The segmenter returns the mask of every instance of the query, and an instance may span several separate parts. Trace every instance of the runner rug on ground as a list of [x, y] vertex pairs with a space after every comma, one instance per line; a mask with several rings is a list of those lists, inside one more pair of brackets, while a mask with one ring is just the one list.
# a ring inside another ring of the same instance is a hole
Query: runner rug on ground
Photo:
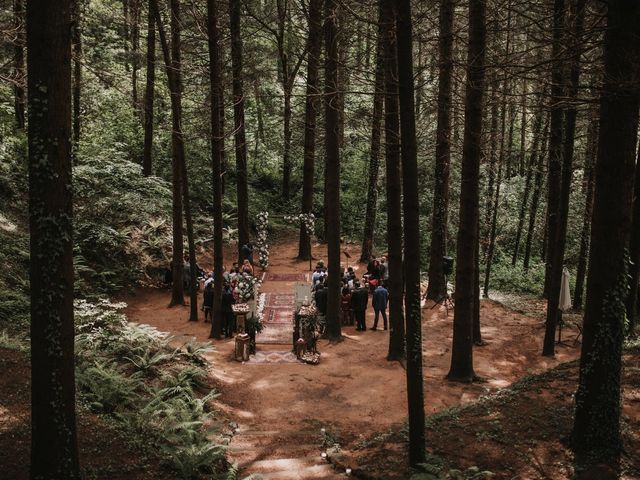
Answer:
[[265, 276], [265, 281], [271, 281], [294, 282], [301, 282], [308, 281], [308, 273], [275, 273], [267, 272]]
[[263, 331], [256, 336], [256, 344], [292, 345], [292, 340], [294, 316], [294, 294], [286, 294], [266, 293], [264, 299], [264, 307], [262, 311], [264, 328]]

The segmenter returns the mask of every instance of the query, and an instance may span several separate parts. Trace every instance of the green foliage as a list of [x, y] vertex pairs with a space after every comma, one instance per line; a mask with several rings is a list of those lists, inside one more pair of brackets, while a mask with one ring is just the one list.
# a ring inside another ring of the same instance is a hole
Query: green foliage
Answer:
[[205, 362], [202, 355], [211, 349], [210, 345], [191, 342], [177, 349], [169, 345], [172, 339], [166, 334], [146, 325], [129, 324], [121, 311], [125, 304], [113, 304], [105, 300], [94, 303], [82, 300], [76, 302], [76, 317], [77, 385], [82, 399], [92, 410], [112, 416], [123, 428], [147, 443], [152, 442], [163, 461], [175, 473], [176, 478], [188, 480], [204, 478], [227, 470], [224, 447], [209, 441], [210, 431], [207, 426], [211, 424], [214, 416], [208, 404], [218, 395], [213, 390], [201, 397], [196, 391], [207, 390]]
[[140, 375], [127, 376], [122, 373], [115, 362], [107, 363], [103, 361], [97, 360], [92, 363], [81, 362], [76, 370], [76, 379], [79, 389], [83, 393], [88, 404], [92, 410], [107, 413], [113, 413], [118, 409], [126, 409], [131, 407], [139, 397], [136, 391], [140, 385]]
[[117, 155], [105, 161], [102, 157], [86, 159], [74, 169], [75, 221], [76, 240], [75, 265], [78, 279], [77, 288], [80, 294], [99, 291], [114, 291], [132, 283], [152, 267], [161, 264], [166, 265], [171, 245], [169, 216], [171, 201], [171, 193], [168, 183], [156, 177], [143, 177], [140, 166]]
[[[531, 265], [528, 271], [525, 271], [519, 263], [514, 267], [508, 259], [500, 257], [497, 262], [492, 265], [491, 276], [491, 289], [502, 291], [515, 292], [520, 294], [533, 295], [537, 296], [541, 294], [545, 273], [545, 265], [542, 263], [535, 263]], [[481, 278], [484, 278], [484, 273], [481, 271]]]

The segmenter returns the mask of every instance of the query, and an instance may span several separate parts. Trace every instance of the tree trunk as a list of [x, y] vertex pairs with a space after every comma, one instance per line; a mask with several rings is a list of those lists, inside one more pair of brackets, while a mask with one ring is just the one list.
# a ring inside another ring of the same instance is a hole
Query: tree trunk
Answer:
[[626, 262], [626, 247], [631, 223], [635, 150], [638, 122], [637, 66], [640, 62], [639, 54], [638, 27], [640, 23], [640, 3], [621, 0], [612, 0], [608, 4], [604, 51], [604, 81], [600, 105], [600, 133], [596, 173], [596, 186], [593, 215], [590, 259], [582, 346], [574, 425], [572, 434], [573, 448], [582, 457], [617, 461], [621, 449], [620, 426], [621, 400], [620, 389], [621, 363], [625, 309], [624, 302], [628, 286]]
[[337, 17], [338, 5], [337, 0], [325, 0], [325, 24], [324, 29], [326, 54], [325, 65], [325, 115], [326, 187], [325, 208], [332, 222], [328, 222], [326, 235], [328, 246], [328, 289], [327, 318], [328, 336], [332, 341], [341, 339], [340, 310], [340, 291], [341, 287], [340, 254], [340, 159], [339, 136], [339, 112], [337, 104], [338, 58]]
[[77, 152], [79, 145], [81, 129], [81, 102], [82, 70], [82, 48], [81, 27], [82, 17], [81, 0], [72, 0], [72, 42], [73, 70], [73, 140], [72, 147], [74, 162], [77, 160]]
[[536, 166], [540, 139], [542, 132], [542, 125], [544, 114], [541, 104], [539, 105], [535, 120], [533, 131], [533, 142], [529, 159], [526, 170], [526, 176], [524, 189], [519, 213], [518, 224], [516, 232], [515, 245], [512, 260], [512, 267], [516, 266], [524, 225], [525, 218], [530, 196], [534, 170]]
[[130, 19], [131, 23], [130, 27], [131, 37], [131, 45], [132, 67], [131, 71], [132, 91], [132, 105], [137, 118], [140, 116], [140, 108], [138, 96], [138, 73], [140, 69], [140, 61], [139, 57], [140, 45], [140, 34], [141, 0], [131, 0], [131, 12]]
[[478, 230], [479, 204], [479, 182], [481, 153], [485, 65], [486, 31], [485, 18], [486, 0], [470, 0], [469, 8], [468, 70], [466, 84], [464, 142], [463, 152], [459, 223], [457, 246], [456, 287], [456, 300], [454, 310], [453, 341], [451, 365], [447, 378], [451, 380], [468, 382], [473, 381], [476, 377], [473, 367], [473, 317], [475, 286], [475, 255]]
[[586, 0], [578, 0], [573, 18], [574, 30], [570, 36], [571, 40], [570, 50], [573, 54], [569, 62], [570, 73], [567, 97], [569, 104], [565, 116], [564, 134], [562, 160], [563, 158], [561, 193], [557, 213], [555, 238], [550, 237], [553, 244], [553, 251], [551, 272], [552, 276], [549, 283], [547, 311], [547, 316], [543, 354], [547, 356], [553, 356], [555, 352], [555, 332], [561, 313], [558, 307], [559, 303], [565, 252], [568, 217], [573, 168], [573, 159], [577, 112], [576, 104], [579, 86], [580, 72], [580, 56], [582, 49], [581, 39], [583, 35], [584, 17]]
[[[551, 67], [551, 103], [548, 166], [547, 211], [547, 240], [545, 244], [546, 270], [543, 296], [548, 297], [552, 275], [552, 261], [548, 260], [554, 258], [554, 242], [557, 237], [558, 213], [561, 194], [562, 160], [562, 150], [563, 108], [561, 103], [563, 92], [563, 70], [564, 66], [562, 55], [564, 49], [562, 44], [564, 37], [565, 0], [554, 0], [553, 15], [553, 35]], [[550, 327], [555, 328], [555, 320]]]
[[578, 310], [582, 308], [583, 304], [583, 295], [590, 241], [594, 191], [595, 184], [594, 180], [594, 170], [596, 158], [596, 152], [598, 140], [598, 127], [597, 118], [593, 118], [590, 123], [589, 130], [587, 136], [584, 171], [585, 199], [585, 207], [583, 219], [579, 257], [575, 285], [572, 309]]
[[241, 10], [241, 0], [229, 0], [229, 7], [231, 42], [231, 51], [233, 82], [233, 92], [235, 147], [238, 221], [238, 254], [240, 259], [240, 249], [249, 241], [248, 187], [247, 178], [247, 157], [243, 84], [243, 70], [242, 41], [240, 24]]
[[486, 342], [483, 341], [481, 333], [480, 314], [481, 303], [480, 296], [480, 241], [479, 243], [480, 234], [479, 221], [476, 229], [478, 238], [477, 237], [475, 252], [475, 267], [474, 290], [473, 326], [473, 341], [475, 346], [485, 346]]
[[14, 0], [14, 26], [16, 33], [14, 51], [15, 59], [14, 68], [15, 72], [14, 103], [16, 126], [19, 129], [24, 129], [25, 125], [25, 91], [24, 84], [25, 80], [24, 63], [24, 0]]
[[[212, 169], [213, 193], [213, 208], [214, 250], [213, 254], [214, 264], [214, 275], [215, 279], [221, 279], [223, 274], [222, 213], [222, 126], [221, 91], [222, 85], [220, 51], [219, 53], [220, 34], [217, 23], [218, 17], [216, 0], [207, 0], [208, 47], [209, 51], [210, 75], [211, 121]], [[214, 284], [214, 297], [210, 338], [221, 339], [222, 329], [222, 282], [217, 280]]]
[[190, 312], [189, 321], [198, 321], [198, 310], [197, 275], [196, 266], [197, 262], [194, 237], [192, 215], [192, 211], [189, 192], [188, 177], [186, 163], [184, 160], [181, 164], [181, 173], [183, 184], [182, 188], [185, 220], [186, 225], [189, 254], [190, 273], [189, 278]]
[[397, 53], [397, 40], [395, 26], [396, 11], [393, 0], [380, 0], [380, 11], [381, 31], [384, 47], [384, 66], [385, 82], [384, 87], [385, 125], [387, 214], [388, 273], [390, 335], [387, 360], [399, 360], [405, 357], [404, 319], [403, 302], [404, 285], [402, 248], [403, 244], [402, 236], [398, 232], [402, 232], [402, 191], [400, 147], [400, 134], [398, 92]]
[[373, 241], [376, 219], [378, 192], [379, 162], [381, 143], [381, 124], [383, 109], [385, 76], [384, 71], [384, 44], [383, 31], [382, 1], [379, 1], [379, 6], [377, 46], [376, 48], [376, 68], [373, 105], [369, 173], [364, 231], [361, 253], [360, 262], [368, 262], [373, 254]]
[[172, 180], [173, 202], [172, 214], [173, 218], [173, 244], [172, 275], [173, 280], [171, 306], [184, 304], [183, 272], [184, 268], [183, 262], [182, 185], [181, 165], [184, 161], [184, 147], [181, 123], [181, 90], [179, 50], [179, 0], [171, 0], [172, 52], [170, 52], [168, 43], [158, 7], [157, 0], [150, 0], [150, 6], [153, 11], [160, 38], [166, 69], [171, 99], [172, 121]]
[[[492, 217], [490, 225], [489, 239], [485, 269], [485, 274], [483, 290], [483, 297], [489, 297], [489, 286], [492, 264], [495, 251], [497, 225], [498, 211], [500, 203], [500, 194], [502, 179], [503, 165], [504, 159], [502, 154], [499, 161], [493, 209], [492, 210]], [[507, 163], [507, 168], [509, 167], [509, 163]]]
[[406, 290], [405, 299], [407, 354], [406, 364], [409, 426], [409, 463], [413, 467], [425, 462], [424, 394], [423, 387], [420, 273], [420, 239], [417, 152], [414, 91], [411, 4], [410, 0], [397, 0], [397, 19], [396, 26], [398, 46], [398, 65], [402, 163], [405, 257], [412, 260], [406, 262], [405, 275]]
[[537, 213], [541, 197], [544, 177], [544, 169], [549, 131], [549, 122], [545, 119], [545, 126], [542, 133], [542, 141], [537, 163], [535, 166], [536, 171], [534, 181], [534, 186], [529, 214], [529, 218], [523, 263], [523, 267], [526, 272], [529, 268], [533, 241], [535, 230], [535, 225], [537, 218]]
[[130, 5], [130, 0], [122, 0], [123, 14], [123, 27], [122, 34], [124, 54], [124, 64], [125, 70], [128, 74], [130, 71]]
[[31, 308], [31, 479], [80, 479], [76, 429], [74, 363], [74, 322], [73, 299], [74, 295], [71, 146], [71, 0], [52, 2], [45, 0], [29, 0], [26, 11], [28, 61], [28, 139]]
[[522, 177], [525, 173], [526, 143], [527, 114], [527, 95], [528, 91], [526, 78], [523, 82], [523, 90], [521, 102], [521, 112], [520, 135], [520, 148], [518, 168], [518, 174]]
[[[309, 35], [307, 45], [308, 52], [307, 71], [307, 81], [305, 105], [304, 161], [303, 172], [302, 213], [311, 213], [313, 209], [313, 201], [315, 165], [316, 127], [319, 105], [319, 71], [322, 46], [322, 14], [323, 0], [311, 0], [309, 7]], [[300, 226], [298, 259], [307, 260], [311, 258], [310, 239], [305, 228], [303, 224]]]
[[627, 315], [629, 322], [629, 331], [630, 335], [634, 336], [638, 318], [638, 293], [640, 286], [640, 186], [640, 147], [638, 153], [638, 160], [635, 167], [635, 174], [634, 195], [633, 212], [630, 241], [629, 249], [630, 255], [630, 287], [626, 305]]
[[152, 175], [152, 155], [154, 127], [154, 100], [155, 78], [156, 42], [154, 17], [151, 8], [148, 15], [147, 42], [146, 65], [146, 85], [144, 105], [144, 138], [143, 161], [143, 175], [148, 176]]
[[434, 196], [429, 268], [427, 298], [437, 301], [447, 295], [446, 281], [443, 269], [443, 257], [447, 254], [446, 243], [446, 237], [448, 218], [449, 188], [449, 178], [451, 123], [451, 99], [453, 68], [453, 34], [454, 0], [441, 0], [440, 9], [439, 68], [438, 105], [438, 120], [436, 132], [436, 155]]
[[[487, 167], [488, 182], [485, 193], [484, 216], [484, 225], [488, 227], [491, 223], [491, 219], [493, 192], [495, 181], [495, 167], [498, 161], [497, 155], [498, 139], [498, 121], [499, 117], [497, 95], [498, 88], [499, 84], [497, 80], [491, 81], [492, 87], [492, 94], [490, 95], [491, 109], [491, 116], [489, 138], [489, 163]], [[484, 242], [482, 250], [486, 253], [487, 244], [488, 243]]]

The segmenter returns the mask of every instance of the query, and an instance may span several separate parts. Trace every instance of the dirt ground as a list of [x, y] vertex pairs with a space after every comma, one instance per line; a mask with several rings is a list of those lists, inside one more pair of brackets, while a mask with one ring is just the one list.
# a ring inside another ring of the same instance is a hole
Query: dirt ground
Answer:
[[[106, 417], [92, 414], [81, 408], [77, 409], [78, 445], [83, 478], [90, 479], [96, 478], [114, 480], [172, 480], [174, 476], [161, 467], [151, 455], [146, 455], [140, 445], [131, 445], [127, 437], [108, 422]], [[31, 430], [30, 421], [31, 409], [30, 381], [31, 375], [29, 359], [27, 355], [18, 351], [0, 348], [0, 424], [0, 479], [13, 480], [29, 480]]]
[[[233, 340], [214, 341], [215, 351], [210, 354], [211, 375], [219, 388], [218, 408], [230, 419], [238, 424], [238, 434], [231, 440], [230, 457], [239, 462], [242, 472], [253, 473], [263, 468], [265, 460], [316, 455], [319, 451], [319, 431], [321, 427], [344, 446], [362, 440], [368, 433], [400, 427], [407, 419], [405, 371], [400, 362], [387, 362], [388, 331], [356, 332], [354, 327], [343, 327], [344, 340], [338, 343], [320, 342], [321, 362], [317, 367], [300, 364], [244, 364], [232, 360]], [[544, 331], [542, 320], [514, 312], [493, 301], [484, 300], [481, 307], [482, 335], [488, 345], [474, 349], [475, 372], [485, 379], [483, 383], [465, 384], [448, 382], [445, 378], [450, 362], [453, 314], [439, 306], [432, 310], [429, 302], [423, 310], [423, 352], [425, 404], [426, 413], [431, 414], [452, 406], [466, 403], [490, 392], [509, 385], [528, 374], [541, 372], [578, 357], [580, 348], [571, 341], [577, 332], [570, 329], [564, 333], [569, 345], [558, 347], [555, 359], [540, 356]], [[178, 336], [195, 337], [202, 342], [208, 340], [210, 324], [187, 322], [188, 307], [167, 308], [170, 296], [167, 290], [143, 289], [123, 299], [129, 304], [126, 312], [131, 321], [149, 324]], [[308, 271], [308, 263], [294, 260], [297, 251], [295, 241], [271, 247], [270, 272], [285, 273]], [[263, 284], [262, 292], [289, 293], [293, 292], [293, 283], [274, 281]], [[314, 257], [326, 259], [326, 247], [316, 244], [313, 249]], [[358, 258], [358, 246], [344, 245], [354, 261]], [[261, 350], [285, 351], [288, 346], [260, 346]], [[373, 324], [373, 312], [368, 309], [367, 326]], [[227, 250], [225, 258], [231, 258], [232, 250]], [[203, 258], [204, 268], [211, 265]]]

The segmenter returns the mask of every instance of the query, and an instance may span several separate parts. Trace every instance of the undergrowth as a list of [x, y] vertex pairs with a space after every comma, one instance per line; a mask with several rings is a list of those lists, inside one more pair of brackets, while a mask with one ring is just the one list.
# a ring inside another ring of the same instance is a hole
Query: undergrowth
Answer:
[[81, 300], [76, 302], [76, 379], [81, 402], [91, 411], [108, 416], [127, 432], [152, 448], [168, 468], [180, 479], [225, 478], [230, 468], [226, 460], [224, 447], [213, 443], [209, 438], [215, 431], [215, 414], [210, 407], [210, 401], [218, 394], [207, 387], [206, 360], [201, 356], [212, 347], [191, 342], [178, 348], [171, 347], [171, 337], [149, 326], [128, 323], [120, 310], [126, 305], [111, 303], [105, 300], [94, 303]]

